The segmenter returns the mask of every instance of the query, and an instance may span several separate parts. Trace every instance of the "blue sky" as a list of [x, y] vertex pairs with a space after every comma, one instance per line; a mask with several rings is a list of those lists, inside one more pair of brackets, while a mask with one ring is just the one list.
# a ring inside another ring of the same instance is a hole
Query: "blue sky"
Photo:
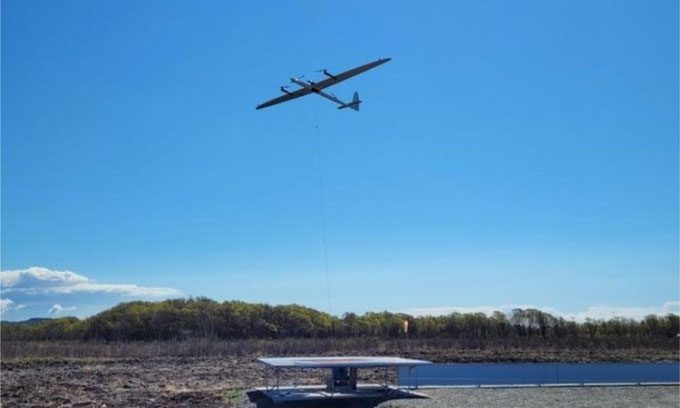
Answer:
[[[332, 313], [383, 309], [426, 312], [532, 305], [569, 315], [605, 309], [622, 314], [677, 310], [679, 295], [678, 252], [678, 6], [676, 1], [434, 1], [416, 5], [412, 2], [30, 1], [2, 1], [2, 274], [3, 319], [65, 314], [87, 316], [123, 300], [191, 296], [275, 303], [299, 303], [328, 311], [315, 128], [318, 122], [326, 213]], [[295, 75], [318, 76], [319, 67], [338, 72], [383, 56], [394, 61], [331, 89], [347, 100], [356, 89], [364, 101], [361, 112], [343, 111], [315, 95], [256, 112], [255, 105], [279, 94], [278, 88]]]

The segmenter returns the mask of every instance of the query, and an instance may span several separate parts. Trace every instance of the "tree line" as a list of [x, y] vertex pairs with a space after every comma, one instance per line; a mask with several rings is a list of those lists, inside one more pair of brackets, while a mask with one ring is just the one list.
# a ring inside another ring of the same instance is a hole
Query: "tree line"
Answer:
[[[6, 322], [0, 323], [0, 340], [69, 340], [124, 341], [177, 340], [191, 338], [241, 339], [324, 338], [347, 338], [366, 337], [387, 339], [404, 338], [444, 338], [501, 344], [521, 344], [525, 345], [597, 347], [677, 347], [680, 319], [678, 315], [670, 314], [664, 316], [650, 315], [639, 321], [627, 318], [619, 318], [579, 322], [564, 319], [536, 309], [516, 309], [507, 314], [498, 311], [488, 315], [481, 313], [454, 313], [444, 316], [428, 316], [416, 317], [401, 313], [373, 312], [360, 315], [349, 313], [339, 317], [298, 305], [273, 306], [235, 301], [218, 302], [205, 298], [175, 299], [156, 302], [138, 301], [123, 303], [86, 319], [71, 317], [43, 320], [28, 324]], [[407, 333], [404, 322], [408, 322]]]

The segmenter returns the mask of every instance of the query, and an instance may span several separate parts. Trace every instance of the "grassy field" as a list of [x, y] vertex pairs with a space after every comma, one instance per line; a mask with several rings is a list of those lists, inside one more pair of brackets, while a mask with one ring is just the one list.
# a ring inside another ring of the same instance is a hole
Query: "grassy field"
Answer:
[[238, 340], [216, 340], [199, 338], [185, 341], [111, 342], [50, 341], [3, 341], [0, 346], [3, 361], [9, 359], [55, 358], [142, 358], [165, 357], [248, 357], [268, 355], [343, 355], [347, 354], [362, 355], [398, 355], [404, 357], [424, 358], [436, 362], [549, 362], [553, 361], [570, 362], [614, 361], [677, 361], [679, 354], [678, 347], [662, 348], [572, 348], [523, 345], [500, 345], [490, 342], [472, 343], [446, 339], [389, 340], [369, 338], [327, 339]]
[[[582, 361], [678, 361], [678, 350], [633, 349], [613, 350], [567, 350], [532, 348], [507, 348], [491, 347], [465, 348], [455, 342], [423, 340], [415, 341], [381, 341], [369, 339], [322, 340], [305, 339], [270, 341], [219, 341], [202, 339], [177, 342], [92, 343], [74, 342], [2, 342], [1, 391], [2, 406], [12, 407], [16, 406], [127, 407], [141, 406], [176, 407], [190, 406], [211, 407], [246, 407], [248, 404], [243, 391], [263, 383], [263, 371], [254, 359], [266, 355], [394, 355], [427, 359], [435, 362]], [[322, 372], [311, 372], [301, 378], [301, 382], [321, 382]], [[363, 373], [362, 381], [371, 381], [381, 373], [368, 371]], [[662, 401], [667, 400], [668, 391], [660, 391]], [[422, 405], [427, 406], [450, 406], [446, 405]], [[487, 394], [479, 393], [480, 398]]]

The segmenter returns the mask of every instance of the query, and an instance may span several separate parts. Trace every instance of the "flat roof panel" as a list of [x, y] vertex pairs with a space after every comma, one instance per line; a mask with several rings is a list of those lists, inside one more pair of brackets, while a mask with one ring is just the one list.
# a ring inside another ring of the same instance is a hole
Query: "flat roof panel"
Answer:
[[337, 357], [276, 357], [258, 358], [258, 361], [268, 366], [278, 368], [321, 368], [344, 367], [371, 367], [402, 366], [432, 364], [428, 361], [402, 358], [398, 357], [382, 357], [354, 356], [339, 356]]

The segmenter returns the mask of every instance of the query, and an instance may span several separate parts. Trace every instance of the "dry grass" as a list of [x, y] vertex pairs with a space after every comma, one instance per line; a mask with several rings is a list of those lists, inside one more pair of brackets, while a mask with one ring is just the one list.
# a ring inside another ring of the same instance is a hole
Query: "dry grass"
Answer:
[[524, 361], [528, 362], [551, 361], [677, 361], [679, 354], [677, 349], [634, 348], [626, 349], [541, 347], [537, 346], [501, 346], [481, 343], [473, 345], [446, 339], [384, 340], [368, 338], [330, 339], [237, 340], [217, 340], [201, 338], [181, 341], [121, 342], [41, 341], [4, 341], [0, 346], [1, 359], [68, 358], [130, 358], [185, 357], [251, 357], [269, 355], [395, 355], [428, 359], [435, 362], [499, 362]]

